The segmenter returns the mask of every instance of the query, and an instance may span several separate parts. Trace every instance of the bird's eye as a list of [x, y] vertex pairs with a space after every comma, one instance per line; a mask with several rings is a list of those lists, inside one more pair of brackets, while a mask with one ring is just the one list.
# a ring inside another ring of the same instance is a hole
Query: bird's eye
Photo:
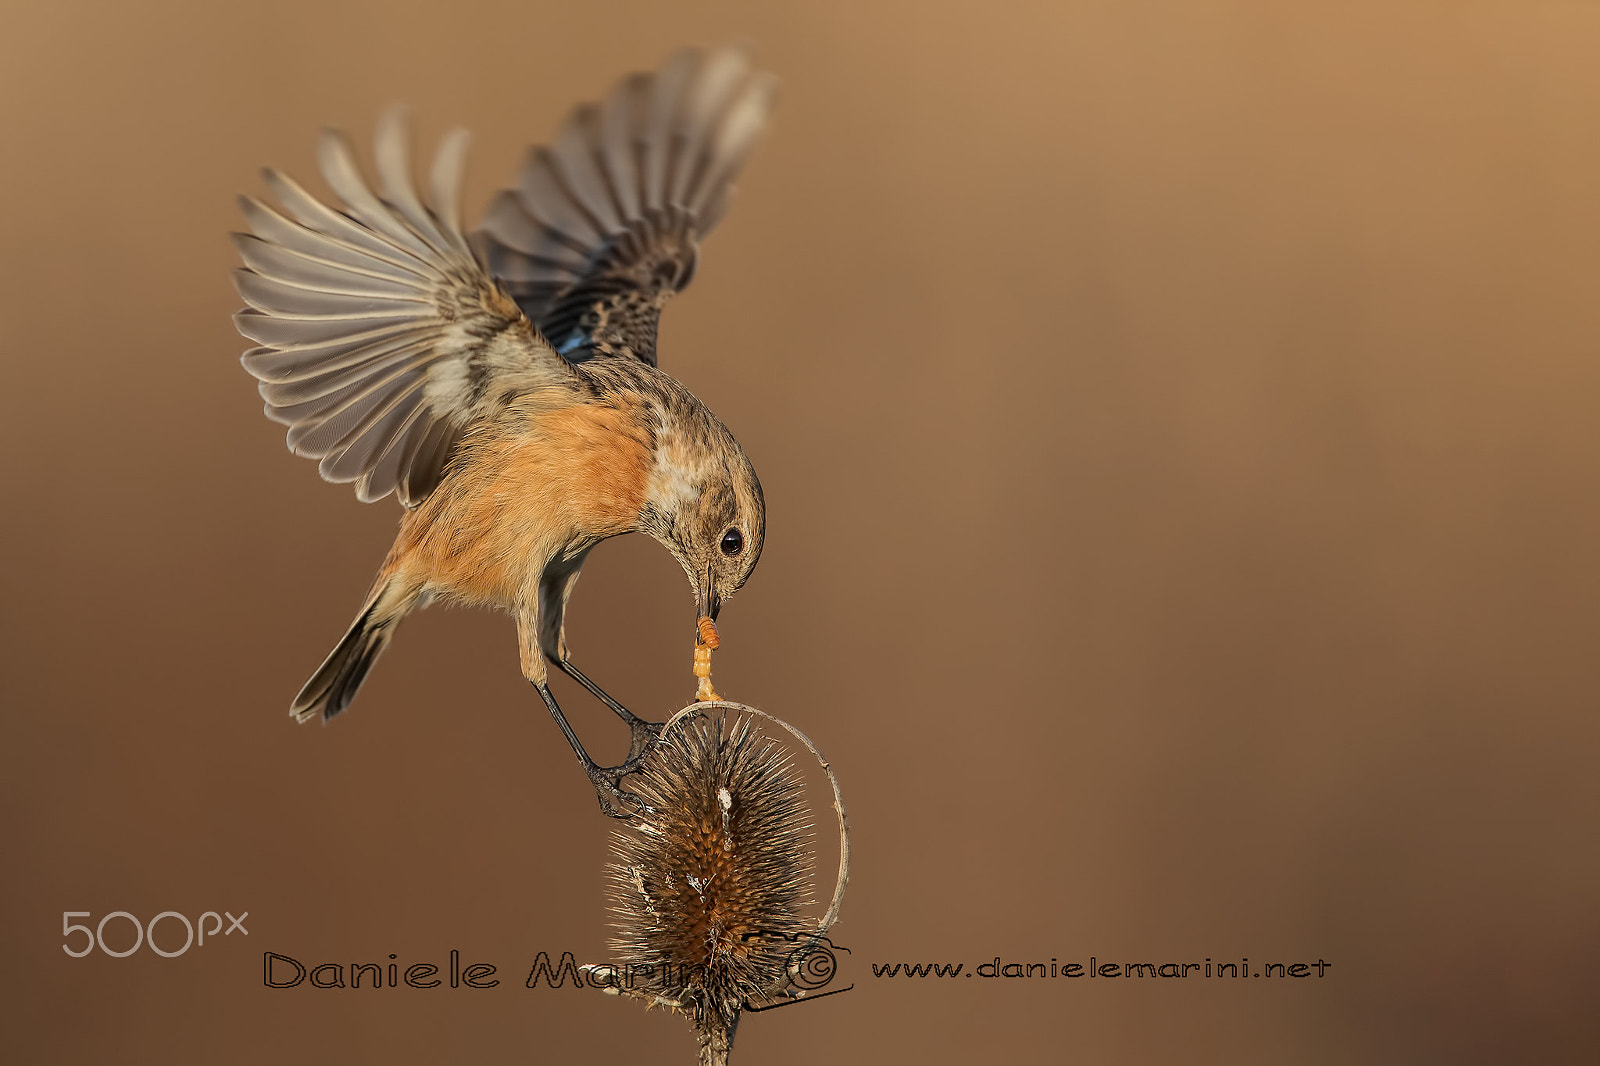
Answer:
[[723, 553], [731, 557], [739, 555], [744, 547], [743, 536], [737, 528], [730, 528], [723, 535], [720, 542], [720, 547]]

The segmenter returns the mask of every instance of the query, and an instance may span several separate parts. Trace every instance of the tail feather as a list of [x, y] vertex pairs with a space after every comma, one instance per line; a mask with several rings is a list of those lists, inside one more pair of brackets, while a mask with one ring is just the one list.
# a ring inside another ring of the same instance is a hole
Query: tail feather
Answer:
[[291, 714], [302, 723], [320, 714], [323, 721], [327, 721], [345, 709], [353, 699], [373, 664], [391, 639], [394, 627], [415, 602], [415, 596], [395, 596], [392, 584], [386, 584], [377, 590], [344, 636], [301, 690], [291, 705]]

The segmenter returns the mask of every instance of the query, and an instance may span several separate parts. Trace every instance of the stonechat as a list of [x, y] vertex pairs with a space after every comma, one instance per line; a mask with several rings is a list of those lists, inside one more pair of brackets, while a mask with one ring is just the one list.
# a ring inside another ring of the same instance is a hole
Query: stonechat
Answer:
[[[610, 815], [626, 816], [637, 802], [618, 783], [641, 764], [661, 728], [634, 715], [571, 664], [564, 634], [563, 610], [590, 549], [607, 537], [642, 531], [666, 547], [689, 575], [697, 618], [695, 669], [702, 699], [713, 698], [708, 669], [720, 606], [749, 578], [764, 545], [764, 502], [753, 466], [724, 424], [680, 383], [656, 367], [660, 309], [694, 275], [699, 243], [730, 205], [734, 180], [769, 114], [775, 83], [736, 49], [678, 52], [657, 72], [628, 77], [602, 102], [577, 108], [552, 146], [533, 148], [513, 187], [500, 192], [470, 237], [459, 216], [467, 134], [458, 129], [441, 140], [422, 196], [411, 178], [408, 124], [399, 110], [383, 115], [374, 138], [375, 185], [369, 185], [345, 136], [326, 130], [316, 146], [319, 168], [339, 203], [329, 207], [279, 170], [263, 172], [279, 207], [241, 197], [252, 234], [238, 234], [239, 331], [257, 345], [241, 357], [293, 453], [317, 459], [324, 480], [353, 483], [362, 502], [394, 494], [404, 507], [399, 533], [355, 622], [291, 704], [295, 719], [331, 718], [347, 706], [403, 616], [434, 599], [507, 608], [516, 617], [523, 670], [566, 737]], [[563, 671], [623, 719], [632, 733], [629, 756], [618, 766], [601, 767], [590, 758], [549, 690], [547, 663]]]

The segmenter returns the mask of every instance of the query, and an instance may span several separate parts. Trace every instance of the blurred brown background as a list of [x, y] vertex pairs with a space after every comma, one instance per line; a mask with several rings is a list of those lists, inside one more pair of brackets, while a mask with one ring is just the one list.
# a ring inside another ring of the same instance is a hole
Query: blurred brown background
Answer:
[[[512, 4], [7, 4], [0, 39], [0, 346], [5, 362], [3, 580], [5, 1059], [41, 1063], [692, 1061], [686, 1025], [600, 994], [521, 987], [537, 950], [605, 958], [606, 821], [517, 665], [513, 624], [502, 615], [432, 610], [408, 623], [351, 712], [330, 728], [293, 726], [286, 705], [352, 616], [397, 521], [392, 502], [364, 507], [285, 450], [238, 361], [228, 232], [265, 162], [313, 180], [312, 138], [328, 122], [365, 137], [383, 104], [412, 102], [425, 143], [458, 122], [474, 129], [470, 214], [570, 109], [684, 43], [746, 40], [783, 82], [780, 108], [693, 286], [665, 317], [662, 362], [722, 415], [752, 455], [768, 493], [770, 538], [757, 576], [724, 614], [718, 688], [806, 728], [839, 770], [855, 826], [855, 881], [837, 928], [851, 993], [746, 1020], [735, 1061], [1594, 1062], [1600, 1034], [1596, 632], [1600, 630], [1600, 8], [1582, 3], [1022, 3]], [[644, 538], [622, 538], [593, 556], [570, 615], [576, 662], [637, 710], [660, 718], [687, 699], [692, 607], [677, 564]], [[873, 979], [869, 962], [1087, 961], [1332, 961], [1325, 978], [1229, 981]], [[249, 911], [248, 930], [173, 959], [63, 955], [60, 913]], [[501, 967], [494, 991], [264, 989], [263, 950], [310, 961], [445, 962], [450, 948]], [[578, 728], [620, 754], [622, 731], [566, 687]]]

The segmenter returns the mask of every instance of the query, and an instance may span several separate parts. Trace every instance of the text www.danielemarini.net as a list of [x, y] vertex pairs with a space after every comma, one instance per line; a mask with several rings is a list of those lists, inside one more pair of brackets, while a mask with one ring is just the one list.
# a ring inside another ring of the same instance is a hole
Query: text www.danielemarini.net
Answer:
[[1053, 957], [1049, 962], [1007, 962], [998, 957], [972, 968], [963, 963], [871, 963], [872, 975], [877, 978], [949, 978], [960, 977], [1044, 979], [1121, 978], [1233, 979], [1244, 978], [1323, 978], [1333, 964], [1320, 958], [1314, 962], [1276, 962], [1251, 965], [1248, 957], [1222, 962], [1207, 958], [1200, 962], [1102, 962], [1094, 955], [1085, 962], [1061, 962]]

